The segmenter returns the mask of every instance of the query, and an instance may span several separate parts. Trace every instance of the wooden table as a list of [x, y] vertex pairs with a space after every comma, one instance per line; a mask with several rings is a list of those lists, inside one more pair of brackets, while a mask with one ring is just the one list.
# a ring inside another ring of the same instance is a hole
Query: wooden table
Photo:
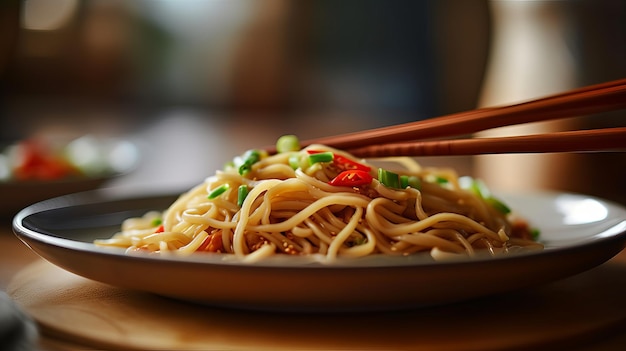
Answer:
[[372, 349], [457, 350], [495, 350], [529, 345], [536, 349], [605, 350], [622, 350], [626, 344], [626, 250], [608, 262], [585, 273], [540, 287], [483, 300], [411, 311], [342, 315], [309, 315], [269, 313], [218, 309], [115, 288], [73, 275], [46, 262], [33, 253], [12, 234], [8, 223], [3, 223], [0, 232], [0, 288], [8, 292], [20, 306], [39, 322], [41, 350], [52, 351], [91, 348], [115, 348], [144, 349], [156, 347], [183, 349], [222, 349], [265, 350], [299, 349]]

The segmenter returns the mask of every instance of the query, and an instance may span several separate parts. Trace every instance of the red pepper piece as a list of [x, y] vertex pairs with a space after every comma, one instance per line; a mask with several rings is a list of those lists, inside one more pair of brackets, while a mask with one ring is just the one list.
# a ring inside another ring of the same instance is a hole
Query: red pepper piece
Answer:
[[164, 232], [164, 227], [165, 226], [161, 225], [155, 230], [155, 233], [159, 233]]
[[339, 155], [335, 154], [334, 157], [333, 161], [336, 166], [340, 169], [345, 170], [359, 170], [367, 172], [368, 172], [372, 169], [370, 167], [354, 161], [346, 157]]
[[362, 170], [356, 169], [348, 170], [342, 172], [329, 182], [330, 185], [339, 186], [348, 186], [352, 187], [356, 186], [367, 185], [372, 182], [373, 178], [368, 172]]
[[217, 252], [221, 251], [223, 247], [222, 236], [221, 231], [217, 232], [209, 235], [198, 248], [197, 251], [213, 252]]
[[[352, 160], [344, 156], [333, 153], [333, 163], [338, 169], [343, 170], [361, 170], [367, 172], [371, 171], [371, 167], [365, 165]], [[320, 150], [307, 150], [308, 154], [313, 154], [325, 152]]]

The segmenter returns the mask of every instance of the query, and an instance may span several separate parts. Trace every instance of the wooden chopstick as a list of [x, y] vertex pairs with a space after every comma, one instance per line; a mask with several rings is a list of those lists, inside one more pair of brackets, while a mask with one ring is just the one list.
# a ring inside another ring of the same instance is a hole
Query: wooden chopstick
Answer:
[[[626, 108], [626, 79], [621, 79], [604, 83], [583, 87], [558, 94], [509, 106], [485, 108], [464, 112], [413, 122], [340, 135], [307, 140], [300, 142], [303, 147], [312, 144], [323, 144], [341, 149], [352, 149], [363, 148], [373, 145], [380, 145], [405, 141], [465, 135], [498, 127], [572, 117], [621, 109]], [[267, 146], [266, 149], [270, 154], [276, 151], [274, 146]]]
[[626, 127], [559, 132], [519, 136], [442, 140], [409, 142], [374, 145], [346, 150], [357, 157], [369, 158], [395, 156], [429, 156], [462, 155], [494, 154], [505, 153], [535, 153], [613, 151], [626, 151]]

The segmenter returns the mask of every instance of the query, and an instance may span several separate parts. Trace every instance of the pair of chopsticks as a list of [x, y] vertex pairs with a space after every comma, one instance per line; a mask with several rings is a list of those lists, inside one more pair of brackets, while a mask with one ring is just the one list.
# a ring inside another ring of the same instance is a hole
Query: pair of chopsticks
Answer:
[[[593, 85], [522, 103], [500, 107], [485, 108], [424, 120], [352, 133], [302, 141], [300, 145], [321, 144], [345, 150], [359, 157], [417, 156], [468, 155], [506, 153], [582, 152], [593, 151], [626, 151], [626, 127], [558, 132], [520, 136], [438, 140], [426, 140], [431, 139], [466, 135], [498, 127], [565, 118], [618, 110], [626, 108], [626, 79], [614, 81]], [[267, 147], [268, 152], [275, 153], [275, 148]]]

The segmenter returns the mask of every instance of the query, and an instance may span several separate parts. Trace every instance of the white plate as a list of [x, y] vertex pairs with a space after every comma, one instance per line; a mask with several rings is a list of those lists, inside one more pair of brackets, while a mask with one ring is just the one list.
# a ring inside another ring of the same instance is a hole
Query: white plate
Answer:
[[117, 231], [122, 220], [131, 216], [139, 216], [147, 211], [165, 209], [176, 197], [172, 195], [126, 198], [102, 190], [65, 196], [38, 203], [24, 209], [14, 218], [13, 227], [17, 236], [33, 250], [47, 260], [69, 271], [88, 278], [113, 285], [206, 304], [248, 309], [314, 311], [372, 310], [393, 309], [449, 303], [525, 288], [571, 276], [601, 264], [620, 252], [626, 246], [626, 209], [610, 202], [582, 195], [554, 193], [542, 193], [501, 196], [509, 205], [541, 229], [541, 239], [546, 250], [496, 258], [485, 258], [448, 262], [433, 262], [427, 255], [342, 261], [332, 265], [304, 262], [288, 257], [262, 264], [248, 264], [224, 259], [225, 255], [211, 254], [188, 257], [166, 257], [155, 255], [125, 255], [122, 250], [98, 247], [90, 243], [97, 238], [107, 238]]

